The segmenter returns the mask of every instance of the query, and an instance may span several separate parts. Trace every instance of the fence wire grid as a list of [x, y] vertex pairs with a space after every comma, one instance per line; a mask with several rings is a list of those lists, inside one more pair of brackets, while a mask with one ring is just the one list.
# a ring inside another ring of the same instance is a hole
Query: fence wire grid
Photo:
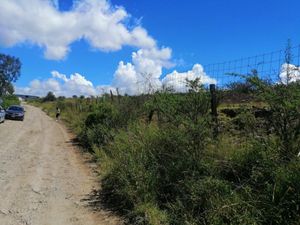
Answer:
[[[234, 60], [226, 61], [218, 63], [208, 64], [203, 66], [204, 71], [204, 75], [199, 77], [201, 82], [208, 86], [211, 83], [215, 83], [219, 89], [226, 88], [230, 83], [235, 82], [239, 82], [243, 80], [241, 77], [232, 75], [233, 74], [240, 74], [242, 75], [251, 74], [252, 70], [256, 70], [258, 72], [258, 76], [262, 79], [265, 79], [273, 83], [283, 81], [283, 74], [286, 73], [285, 69], [287, 64], [294, 72], [295, 80], [300, 80], [300, 44], [289, 48], [289, 50], [285, 49], [280, 50], [257, 55], [249, 57], [244, 57]], [[186, 78], [184, 77], [181, 79], [177, 77], [172, 81], [174, 89], [178, 92], [185, 92], [189, 89], [186, 86]]]

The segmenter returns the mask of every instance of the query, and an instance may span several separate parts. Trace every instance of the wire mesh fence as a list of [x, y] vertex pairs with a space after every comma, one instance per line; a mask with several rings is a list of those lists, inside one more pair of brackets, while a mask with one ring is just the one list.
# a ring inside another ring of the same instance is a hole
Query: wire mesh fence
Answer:
[[[211, 64], [204, 66], [205, 72], [210, 76], [216, 79], [218, 87], [223, 87], [227, 85], [231, 82], [240, 81], [241, 78], [237, 76], [232, 76], [229, 74], [250, 74], [252, 70], [256, 70], [260, 78], [268, 80], [275, 83], [280, 81], [283, 77], [282, 73], [287, 72], [285, 65], [287, 62], [292, 68], [298, 69], [300, 62], [300, 44], [289, 49], [285, 49], [268, 53], [258, 55], [250, 57], [242, 58], [221, 63]], [[287, 58], [290, 56], [290, 59]]]
[[192, 71], [184, 76], [180, 77], [180, 74], [173, 74], [173, 77], [169, 77], [168, 86], [173, 88], [176, 92], [185, 92], [189, 89], [186, 86], [186, 78], [195, 78], [194, 74], [198, 74], [201, 82], [206, 85], [213, 83], [215, 83], [218, 88], [226, 88], [231, 82], [240, 82], [244, 79], [239, 76], [234, 76], [234, 74], [246, 75], [251, 74], [253, 70], [256, 70], [260, 78], [273, 83], [279, 82], [283, 82], [288, 73], [295, 78], [290, 80], [300, 80], [300, 43], [299, 45], [280, 50], [248, 57], [239, 58], [239, 59], [205, 65], [202, 67], [203, 71]]

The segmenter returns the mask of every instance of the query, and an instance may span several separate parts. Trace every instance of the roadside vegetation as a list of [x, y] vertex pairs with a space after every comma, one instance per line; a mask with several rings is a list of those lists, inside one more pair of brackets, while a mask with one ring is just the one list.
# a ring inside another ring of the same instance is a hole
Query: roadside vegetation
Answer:
[[165, 91], [150, 95], [132, 96], [114, 96], [106, 95], [96, 98], [87, 98], [83, 97], [42, 99], [31, 103], [40, 107], [53, 117], [57, 106], [61, 109], [63, 121], [75, 132], [82, 147], [93, 154], [98, 162], [101, 173], [103, 201], [109, 206], [126, 216], [129, 224], [173, 225], [212, 224], [248, 224], [283, 225], [300, 223], [300, 162], [298, 157], [300, 130], [300, 83], [273, 84], [259, 79], [257, 72], [253, 70], [253, 74], [244, 76], [245, 82], [234, 83], [225, 90], [219, 90], [218, 125], [218, 134], [215, 134], [216, 121], [212, 117], [210, 111], [211, 101], [209, 91], [202, 86], [198, 80], [186, 82], [190, 92], [182, 94]]
[[4, 109], [7, 109], [9, 106], [14, 105], [20, 105], [20, 101], [17, 96], [13, 95], [5, 95], [1, 97], [1, 98], [3, 102], [1, 105]]
[[20, 77], [21, 71], [21, 65], [22, 65], [19, 59], [13, 56], [2, 54], [0, 52], [0, 105], [5, 109], [11, 105], [16, 105], [20, 104], [20, 102], [18, 98], [14, 95], [14, 89], [13, 82], [18, 81], [16, 80]]

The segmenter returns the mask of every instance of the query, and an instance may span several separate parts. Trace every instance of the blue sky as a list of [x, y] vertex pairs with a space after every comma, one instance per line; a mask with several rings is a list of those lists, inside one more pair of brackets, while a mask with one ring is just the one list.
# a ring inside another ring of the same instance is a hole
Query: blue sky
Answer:
[[[174, 69], [186, 76], [187, 71], [192, 71], [195, 64], [203, 65], [271, 51], [283, 48], [289, 37], [295, 45], [300, 43], [300, 19], [299, 12], [300, 0], [211, 0], [207, 1], [197, 0], [174, 1], [166, 0], [112, 0], [107, 3], [112, 10], [117, 10], [120, 5], [129, 16], [120, 21], [129, 31], [138, 26], [142, 27], [156, 43], [154, 48], [158, 51], [164, 48], [169, 48], [172, 52], [170, 56], [164, 56], [158, 67], [162, 69], [161, 74], [153, 72], [160, 80], [167, 74], [173, 74]], [[0, 29], [6, 28], [7, 33], [0, 33], [0, 52], [16, 56], [20, 58], [23, 64], [21, 77], [15, 85], [24, 88], [17, 91], [25, 91], [33, 80], [39, 80], [40, 84], [36, 88], [48, 88], [52, 86], [40, 85], [53, 76], [50, 71], [56, 71], [68, 77], [72, 74], [77, 73], [92, 83], [93, 87], [104, 85], [112, 86], [113, 82], [124, 87], [124, 91], [135, 93], [133, 89], [129, 90], [125, 86], [130, 84], [125, 79], [133, 76], [127, 74], [123, 75], [124, 71], [120, 70], [116, 79], [116, 72], [119, 68], [119, 62], [123, 61], [126, 68], [132, 64], [137, 68], [132, 57], [132, 53], [150, 47], [143, 44], [128, 43], [122, 44], [121, 49], [102, 49], [94, 46], [84, 39], [72, 41], [68, 44], [70, 51], [62, 58], [56, 57], [45, 57], [45, 47], [35, 39], [26, 38], [15, 41], [12, 45], [8, 45], [6, 38], [10, 38], [10, 29], [18, 29], [17, 24], [6, 24], [0, 23]], [[57, 9], [60, 13], [73, 11], [73, 2], [69, 0], [60, 0]], [[17, 5], [23, 1], [3, 0], [4, 4], [13, 4], [8, 2], [13, 2]], [[52, 39], [60, 39], [60, 31], [56, 31]], [[20, 20], [31, 14], [29, 12], [15, 18]], [[84, 90], [79, 91], [73, 87], [74, 94], [85, 94]], [[64, 81], [57, 76], [59, 82], [63, 89]], [[30, 23], [40, 23], [35, 21], [29, 21], [26, 25], [30, 27]], [[33, 6], [39, 0], [31, 0]], [[32, 88], [26, 91], [35, 94]], [[5, 6], [1, 5], [0, 10], [5, 10]], [[96, 16], [93, 20], [102, 20]], [[8, 12], [8, 17], [15, 14]], [[92, 35], [103, 35], [97, 32]], [[44, 92], [37, 92], [40, 96]], [[101, 3], [105, 0], [97, 0]], [[46, 21], [40, 21], [41, 25]], [[26, 11], [26, 7], [21, 8]]]

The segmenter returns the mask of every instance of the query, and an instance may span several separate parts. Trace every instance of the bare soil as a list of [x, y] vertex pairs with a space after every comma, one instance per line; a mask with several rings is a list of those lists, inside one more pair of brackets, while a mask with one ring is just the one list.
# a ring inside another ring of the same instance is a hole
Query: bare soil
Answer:
[[100, 189], [96, 174], [91, 163], [87, 163], [85, 159], [77, 148], [72, 143], [71, 138], [64, 127], [58, 122], [49, 117], [39, 109], [32, 106], [25, 105], [26, 113], [24, 122], [7, 120], [2, 124], [0, 124], [0, 224], [7, 225], [102, 225], [110, 224], [113, 225], [122, 224], [121, 220], [102, 208], [99, 201], [94, 201], [98, 206], [93, 208], [93, 193]]

